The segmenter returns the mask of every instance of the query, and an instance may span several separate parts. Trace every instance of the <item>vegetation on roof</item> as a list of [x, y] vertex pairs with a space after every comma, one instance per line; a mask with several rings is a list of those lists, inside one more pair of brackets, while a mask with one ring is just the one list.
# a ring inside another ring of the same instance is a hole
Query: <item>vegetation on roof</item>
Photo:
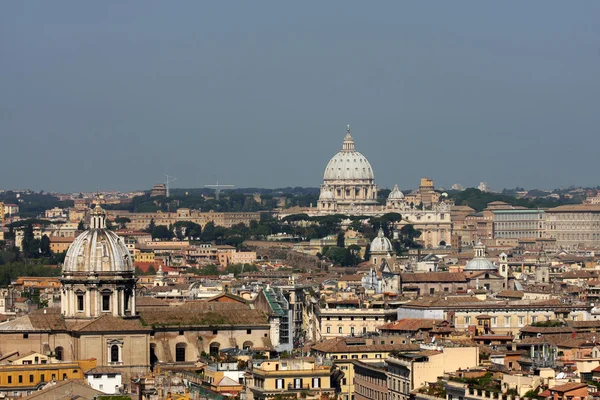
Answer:
[[545, 321], [541, 321], [532, 323], [531, 326], [538, 327], [562, 327], [567, 325], [563, 321], [557, 320], [547, 320]]

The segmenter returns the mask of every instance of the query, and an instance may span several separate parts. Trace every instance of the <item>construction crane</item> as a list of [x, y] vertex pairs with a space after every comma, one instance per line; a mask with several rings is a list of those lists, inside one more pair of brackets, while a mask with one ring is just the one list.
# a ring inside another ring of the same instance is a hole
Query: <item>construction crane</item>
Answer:
[[170, 195], [169, 183], [174, 181], [178, 179], [177, 178], [169, 175], [167, 174], [165, 174], [166, 178], [165, 187], [166, 185], [166, 197], [169, 197]]
[[232, 188], [235, 186], [233, 185], [221, 185], [217, 180], [217, 183], [213, 185], [205, 185], [206, 188], [213, 188], [215, 191], [215, 199], [218, 200], [219, 200], [220, 194], [222, 190]]

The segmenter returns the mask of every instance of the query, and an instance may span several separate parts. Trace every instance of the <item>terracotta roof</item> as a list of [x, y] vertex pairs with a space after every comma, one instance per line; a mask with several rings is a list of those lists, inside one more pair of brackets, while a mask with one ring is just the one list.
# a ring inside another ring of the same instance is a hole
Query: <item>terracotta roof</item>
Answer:
[[104, 393], [94, 389], [88, 385], [84, 380], [65, 380], [63, 381], [59, 381], [47, 384], [42, 390], [35, 392], [29, 396], [23, 398], [23, 400], [27, 400], [38, 399], [42, 400], [46, 399], [65, 400], [84, 400], [94, 398], [98, 396], [104, 395]]
[[574, 331], [574, 329], [568, 326], [556, 327], [549, 327], [533, 326], [529, 325], [520, 329], [521, 332], [530, 333], [552, 334], [563, 333], [570, 333]]
[[144, 296], [139, 296], [141, 297], [136, 297], [136, 308], [141, 307], [169, 307], [169, 303], [163, 300], [152, 297]]
[[113, 332], [117, 331], [121, 332], [134, 331], [147, 331], [149, 328], [142, 326], [139, 319], [128, 319], [116, 317], [107, 314], [86, 323], [76, 325], [72, 326], [73, 331], [82, 332]]
[[426, 297], [406, 303], [406, 306], [429, 307], [438, 306], [450, 306], [459, 304], [464, 305], [475, 303], [484, 303], [476, 297], [461, 296], [459, 297], [448, 297], [444, 298], [438, 297]]
[[144, 324], [150, 326], [246, 326], [268, 326], [268, 320], [266, 315], [260, 310], [250, 309], [246, 306], [239, 307], [239, 303], [209, 303], [204, 302], [171, 307], [168, 311], [161, 309], [148, 309], [138, 311]]
[[575, 382], [570, 382], [568, 383], [550, 388], [550, 391], [561, 392], [566, 392], [585, 387], [589, 386], [585, 383]]
[[522, 299], [524, 295], [524, 291], [510, 290], [505, 290], [498, 292], [495, 297], [500, 297], [513, 298]]
[[85, 371], [85, 375], [93, 375], [112, 374], [121, 374], [121, 371], [118, 370], [113, 368], [104, 366], [99, 366], [101, 367], [96, 367], [91, 369], [87, 371]]
[[383, 325], [378, 327], [379, 330], [404, 331], [412, 331], [429, 330], [433, 329], [436, 325], [442, 322], [442, 320], [432, 319], [410, 318], [406, 318], [400, 320]]
[[400, 274], [400, 278], [403, 283], [410, 283], [433, 282], [467, 282], [465, 274], [460, 272], [456, 273], [444, 272], [428, 272], [424, 273], [404, 273]]

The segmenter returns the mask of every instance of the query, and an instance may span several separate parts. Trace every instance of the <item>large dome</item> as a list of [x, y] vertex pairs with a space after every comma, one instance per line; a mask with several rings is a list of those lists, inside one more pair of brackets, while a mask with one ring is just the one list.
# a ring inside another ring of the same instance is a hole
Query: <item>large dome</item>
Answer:
[[374, 181], [374, 176], [373, 170], [366, 157], [359, 152], [355, 150], [355, 144], [348, 128], [344, 141], [342, 150], [332, 157], [327, 166], [324, 173], [324, 180], [363, 180]]
[[107, 229], [105, 223], [105, 215], [104, 210], [97, 206], [93, 211], [91, 221], [90, 228], [78, 236], [70, 246], [66, 255], [63, 267], [63, 274], [76, 274], [133, 272], [133, 263], [129, 251], [121, 238], [113, 232]]
[[393, 247], [390, 241], [384, 234], [383, 230], [380, 227], [377, 237], [372, 240], [370, 247], [370, 253], [389, 253], [393, 252]]

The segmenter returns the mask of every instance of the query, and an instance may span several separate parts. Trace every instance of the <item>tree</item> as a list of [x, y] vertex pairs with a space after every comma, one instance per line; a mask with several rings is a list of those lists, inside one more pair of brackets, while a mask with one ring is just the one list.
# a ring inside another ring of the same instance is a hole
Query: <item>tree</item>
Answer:
[[175, 236], [176, 236], [178, 240], [182, 241], [184, 238], [184, 234], [183, 234], [181, 226], [177, 226], [176, 228], [175, 226]]
[[169, 240], [173, 238], [174, 236], [173, 232], [163, 225], [158, 225], [157, 224], [151, 233], [153, 239]]
[[150, 221], [149, 225], [147, 229], [148, 232], [151, 233], [153, 232], [156, 227], [156, 225], [153, 217]]
[[85, 230], [85, 228], [83, 220], [80, 220], [77, 227], [77, 230], [81, 231]]
[[34, 237], [33, 225], [29, 222], [25, 227], [21, 246], [24, 257], [29, 258], [36, 258], [39, 254], [39, 241], [36, 241]]
[[340, 231], [337, 236], [337, 244], [336, 242], [337, 247], [344, 248], [345, 246], [345, 237], [344, 233]]
[[201, 238], [202, 242], [211, 242], [215, 240], [215, 226], [213, 221], [206, 223], [202, 231]]
[[50, 240], [48, 236], [44, 234], [41, 239], [40, 242], [40, 252], [43, 256], [47, 257], [51, 255], [50, 244]]
[[364, 256], [364, 261], [369, 261], [370, 257], [370, 246], [371, 245], [367, 244], [365, 249]]
[[126, 224], [131, 222], [131, 219], [130, 219], [126, 217], [118, 217], [113, 221], [117, 224], [118, 224], [121, 229], [125, 229], [126, 228]]

